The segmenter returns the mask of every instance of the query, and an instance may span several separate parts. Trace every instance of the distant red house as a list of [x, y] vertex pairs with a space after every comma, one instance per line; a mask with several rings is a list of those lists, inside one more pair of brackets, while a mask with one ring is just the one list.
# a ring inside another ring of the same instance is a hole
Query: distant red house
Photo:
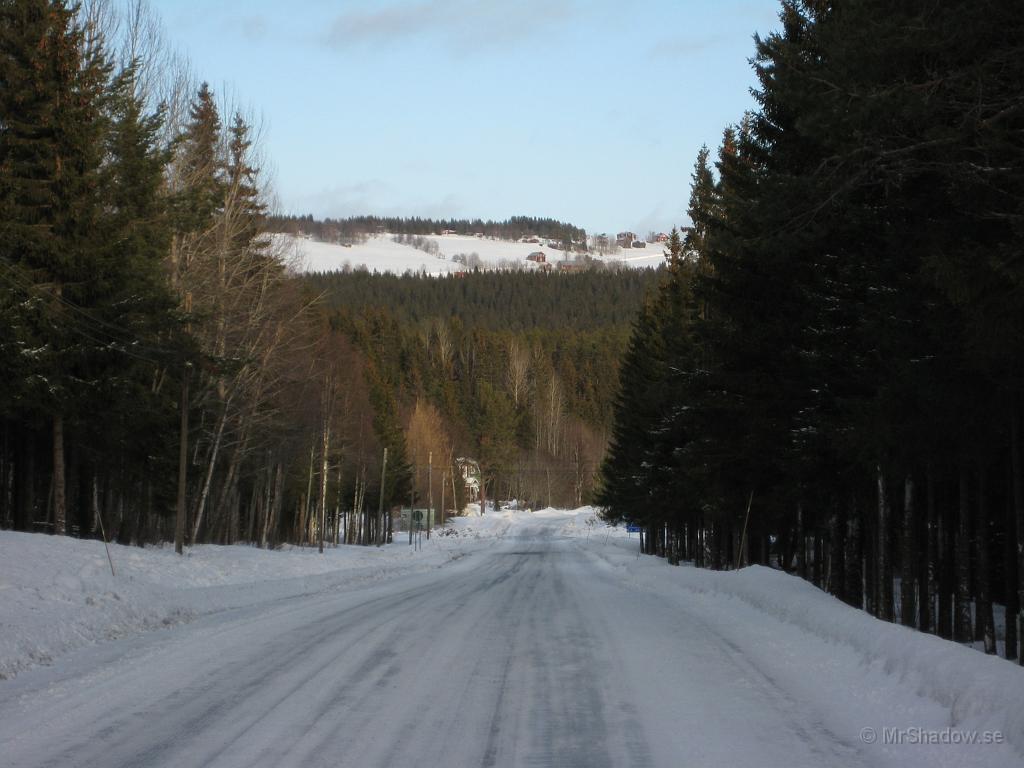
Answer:
[[659, 243], [668, 242], [671, 237], [667, 234], [662, 232], [656, 235], [655, 241]]
[[531, 253], [526, 257], [528, 261], [534, 262], [539, 264], [546, 263], [546, 254], [541, 251]]

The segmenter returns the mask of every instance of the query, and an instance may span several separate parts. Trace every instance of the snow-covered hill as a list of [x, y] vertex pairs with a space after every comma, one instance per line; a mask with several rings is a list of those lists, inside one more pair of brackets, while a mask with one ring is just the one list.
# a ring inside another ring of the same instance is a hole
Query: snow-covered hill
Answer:
[[[369, 237], [366, 242], [346, 246], [283, 235], [277, 235], [277, 245], [305, 271], [316, 272], [364, 268], [372, 272], [399, 274], [411, 271], [435, 276], [465, 270], [465, 264], [455, 260], [459, 256], [478, 256], [484, 269], [497, 269], [520, 265], [526, 268], [537, 268], [525, 258], [537, 250], [544, 252], [550, 264], [565, 258], [562, 251], [550, 249], [543, 244], [533, 244], [460, 235], [427, 235], [422, 238], [438, 247], [436, 256], [409, 245], [396, 242], [389, 233]], [[602, 260], [619, 263], [632, 268], [658, 267], [664, 261], [663, 246], [651, 243], [644, 249], [627, 250]]]

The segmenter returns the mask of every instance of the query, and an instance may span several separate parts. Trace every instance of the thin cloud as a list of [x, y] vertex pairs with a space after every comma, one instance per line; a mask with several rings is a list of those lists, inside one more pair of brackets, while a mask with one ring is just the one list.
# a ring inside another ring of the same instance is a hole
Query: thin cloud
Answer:
[[363, 214], [376, 210], [382, 200], [387, 200], [398, 192], [392, 185], [378, 179], [369, 179], [346, 185], [334, 185], [310, 194], [298, 195], [292, 208], [295, 212], [310, 213], [318, 217], [340, 217]]
[[351, 184], [329, 186], [314, 193], [296, 196], [289, 210], [297, 214], [311, 213], [318, 218], [340, 218], [371, 214], [381, 216], [419, 216], [429, 218], [457, 217], [465, 212], [464, 202], [458, 194], [451, 192], [439, 198], [421, 198], [409, 199], [403, 196], [401, 189], [390, 182], [379, 179], [368, 179]]
[[711, 35], [697, 38], [667, 38], [660, 41], [651, 46], [648, 52], [650, 57], [657, 60], [680, 60], [698, 56], [709, 50], [713, 49], [723, 42], [724, 38], [720, 35]]
[[268, 24], [266, 19], [260, 15], [248, 15], [243, 17], [238, 21], [238, 26], [243, 36], [251, 41], [258, 41], [262, 40], [267, 36], [268, 30]]
[[345, 12], [335, 18], [325, 39], [326, 45], [337, 50], [344, 50], [359, 46], [392, 45], [418, 40], [439, 39], [450, 49], [456, 52], [486, 48], [497, 42], [506, 43], [531, 39], [567, 22], [577, 14], [572, 0], [521, 0], [517, 2], [504, 2], [500, 0], [403, 0], [383, 8], [364, 8]]

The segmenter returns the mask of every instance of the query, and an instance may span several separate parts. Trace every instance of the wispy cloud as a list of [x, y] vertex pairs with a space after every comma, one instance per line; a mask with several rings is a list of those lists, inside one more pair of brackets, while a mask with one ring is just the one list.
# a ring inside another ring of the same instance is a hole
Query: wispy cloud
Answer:
[[294, 212], [311, 213], [317, 217], [358, 215], [375, 211], [382, 201], [387, 199], [398, 192], [393, 186], [378, 179], [368, 179], [351, 184], [330, 186], [311, 193], [296, 195], [294, 202]]
[[682, 37], [672, 37], [663, 39], [653, 44], [649, 49], [648, 53], [651, 58], [661, 60], [679, 60], [698, 56], [714, 48], [725, 40], [721, 35], [708, 35], [701, 37], [690, 38]]
[[[688, 224], [688, 219], [672, 206], [664, 202], [660, 202], [652, 209], [632, 222], [633, 231], [642, 236], [646, 236], [650, 232], [667, 232], [674, 226], [678, 226], [678, 222], [682, 217]], [[647, 255], [654, 253], [649, 245]]]
[[259, 41], [266, 37], [268, 30], [268, 24], [266, 19], [260, 15], [248, 15], [242, 17], [238, 22], [238, 27], [244, 37], [251, 41]]
[[358, 46], [404, 44], [411, 40], [439, 39], [455, 53], [485, 49], [495, 43], [508, 43], [535, 38], [571, 20], [576, 14], [575, 3], [571, 0], [402, 0], [382, 8], [369, 6], [344, 12], [335, 18], [325, 38], [326, 45], [341, 51]]
[[311, 213], [318, 217], [344, 217], [371, 214], [383, 216], [420, 216], [430, 218], [441, 218], [465, 214], [465, 206], [461, 197], [455, 193], [445, 194], [439, 198], [407, 196], [394, 184], [378, 179], [369, 179], [351, 184], [329, 186], [311, 194], [297, 195], [292, 202], [290, 212], [300, 214]]

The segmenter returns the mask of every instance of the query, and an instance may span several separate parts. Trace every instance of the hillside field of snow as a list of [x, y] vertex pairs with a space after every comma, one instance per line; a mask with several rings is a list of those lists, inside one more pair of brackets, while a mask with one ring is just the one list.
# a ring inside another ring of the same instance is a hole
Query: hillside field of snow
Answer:
[[416, 552], [399, 533], [391, 546], [265, 551], [246, 546], [196, 546], [179, 558], [171, 548], [111, 547], [116, 576], [111, 575], [102, 543], [32, 534], [0, 532], [0, 764], [12, 768], [47, 765], [118, 766], [405, 766], [424, 765], [665, 766], [1007, 768], [1024, 764], [1024, 668], [965, 647], [875, 619], [784, 573], [757, 566], [724, 573], [671, 565], [637, 553], [638, 538], [602, 524], [591, 507], [577, 510], [506, 511], [455, 519]]
[[[370, 272], [401, 274], [411, 272], [437, 276], [464, 270], [466, 266], [453, 260], [455, 256], [477, 254], [485, 269], [507, 268], [514, 264], [522, 264], [526, 269], [536, 267], [525, 259], [531, 253], [539, 250], [545, 253], [549, 263], [554, 263], [565, 257], [563, 252], [540, 245], [459, 235], [428, 235], [424, 238], [438, 245], [438, 256], [431, 255], [410, 245], [395, 242], [390, 234], [369, 236], [366, 242], [346, 246], [287, 235], [276, 235], [276, 245], [299, 270], [309, 272], [325, 272], [346, 269], [366, 268]], [[650, 244], [644, 249], [623, 250], [620, 254], [604, 257], [603, 261], [611, 263], [618, 262], [629, 268], [652, 268], [664, 263], [664, 247], [660, 244]]]

